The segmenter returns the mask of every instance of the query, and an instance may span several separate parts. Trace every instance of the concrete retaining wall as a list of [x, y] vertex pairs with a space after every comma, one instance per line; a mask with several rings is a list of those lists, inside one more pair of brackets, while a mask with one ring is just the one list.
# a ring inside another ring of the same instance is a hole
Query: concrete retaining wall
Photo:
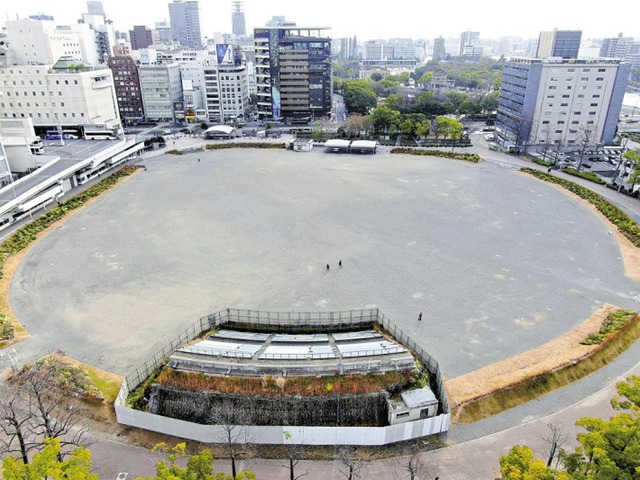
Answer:
[[[234, 426], [232, 436], [237, 443], [272, 444], [283, 444], [285, 439], [284, 432], [288, 432], [291, 436], [287, 443], [307, 445], [383, 445], [422, 437], [447, 431], [450, 425], [450, 414], [443, 414], [435, 417], [402, 424], [383, 427], [327, 427], [287, 426]], [[206, 443], [224, 443], [226, 429], [216, 425], [202, 425], [152, 414], [116, 404], [115, 408], [117, 417], [119, 423], [181, 438]]]

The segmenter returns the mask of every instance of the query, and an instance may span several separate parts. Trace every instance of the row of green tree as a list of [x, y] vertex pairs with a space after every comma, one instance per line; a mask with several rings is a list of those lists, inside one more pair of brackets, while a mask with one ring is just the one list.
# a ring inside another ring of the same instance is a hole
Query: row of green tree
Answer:
[[384, 105], [403, 114], [423, 114], [429, 117], [451, 114], [479, 115], [492, 113], [497, 109], [499, 92], [495, 91], [483, 94], [472, 94], [456, 90], [452, 90], [442, 94], [426, 91], [413, 95], [405, 93], [402, 89], [394, 87], [393, 92], [385, 91], [382, 95], [376, 91], [375, 85], [387, 81], [375, 82], [368, 80], [347, 80], [334, 84], [334, 88], [343, 95], [346, 107], [349, 112], [364, 115], [369, 113], [378, 106], [380, 98], [384, 98]]
[[564, 449], [563, 444], [567, 442], [568, 436], [556, 425], [550, 425], [549, 433], [544, 439], [548, 449], [546, 460], [537, 458], [529, 446], [514, 446], [509, 453], [500, 459], [501, 480], [631, 480], [640, 478], [640, 376], [633, 376], [617, 385], [618, 395], [610, 401], [614, 409], [621, 412], [607, 420], [599, 418], [586, 417], [579, 420], [576, 424], [586, 430], [577, 435], [578, 446], [572, 454]]
[[[391, 75], [384, 77], [384, 82], [379, 85], [383, 87], [407, 85], [412, 78], [416, 83], [425, 85], [431, 82], [432, 77], [435, 72], [442, 72], [447, 75], [448, 79], [454, 82], [454, 86], [458, 88], [479, 89], [489, 90], [499, 88], [501, 81], [504, 59], [496, 60], [489, 57], [481, 57], [477, 60], [462, 57], [444, 61], [433, 60], [416, 68], [413, 72], [396, 75]], [[359, 78], [360, 70], [360, 63], [356, 60], [336, 60], [333, 64], [333, 73], [338, 81]], [[375, 72], [370, 78], [377, 83], [383, 80], [383, 75]]]
[[462, 123], [454, 118], [443, 116], [439, 116], [430, 121], [424, 114], [403, 114], [384, 106], [376, 108], [370, 115], [363, 116], [358, 114], [349, 115], [343, 127], [345, 135], [352, 138], [361, 136], [401, 134], [409, 138], [426, 139], [430, 134], [436, 139], [449, 139], [458, 140], [462, 138], [464, 132]]

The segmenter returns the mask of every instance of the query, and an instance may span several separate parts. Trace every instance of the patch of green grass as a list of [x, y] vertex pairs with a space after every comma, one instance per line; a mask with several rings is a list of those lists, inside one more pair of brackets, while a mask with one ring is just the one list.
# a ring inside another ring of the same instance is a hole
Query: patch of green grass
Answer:
[[115, 379], [113, 375], [105, 375], [105, 372], [93, 368], [89, 366], [85, 365], [85, 370], [90, 379], [100, 391], [104, 397], [104, 399], [110, 403], [114, 402], [119, 392], [122, 381]]

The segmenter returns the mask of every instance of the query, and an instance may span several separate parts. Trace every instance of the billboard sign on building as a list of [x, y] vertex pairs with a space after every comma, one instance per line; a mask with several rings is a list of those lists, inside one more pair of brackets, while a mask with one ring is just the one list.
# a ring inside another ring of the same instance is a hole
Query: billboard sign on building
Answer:
[[185, 114], [184, 103], [182, 102], [174, 102], [173, 105], [174, 116], [174, 120], [179, 121], [184, 121], [185, 119]]
[[223, 64], [227, 55], [227, 53], [230, 47], [230, 45], [226, 44], [217, 44], [216, 47], [217, 60], [218, 64]]

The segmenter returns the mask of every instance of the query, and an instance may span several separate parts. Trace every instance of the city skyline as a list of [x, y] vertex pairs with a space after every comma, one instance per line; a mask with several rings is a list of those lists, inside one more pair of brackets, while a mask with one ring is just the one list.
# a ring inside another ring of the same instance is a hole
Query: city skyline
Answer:
[[[640, 37], [640, 31], [633, 15], [623, 15], [629, 3], [619, 0], [607, 2], [607, 10], [585, 7], [584, 3], [573, 0], [565, 2], [541, 0], [526, 11], [526, 21], [523, 25], [515, 18], [508, 18], [504, 12], [512, 12], [516, 15], [524, 15], [513, 10], [513, 4], [503, 0], [492, 3], [490, 8], [478, 2], [463, 0], [457, 3], [454, 12], [448, 4], [427, 5], [417, 0], [406, 0], [394, 9], [378, 9], [355, 2], [324, 1], [322, 10], [310, 9], [308, 3], [289, 0], [273, 0], [267, 3], [256, 0], [243, 0], [248, 35], [274, 16], [280, 15], [300, 26], [314, 26], [331, 27], [327, 34], [334, 38], [357, 36], [359, 40], [383, 38], [412, 38], [459, 37], [464, 30], [479, 31], [481, 39], [493, 39], [504, 37], [536, 38], [541, 30], [583, 30], [583, 39], [615, 37], [621, 32], [630, 37]], [[117, 30], [128, 31], [135, 25], [145, 25], [153, 29], [155, 22], [169, 21], [168, 1], [156, 2], [138, 2], [133, 3], [122, 0], [102, 0], [107, 17], [112, 20]], [[47, 0], [26, 0], [0, 10], [0, 24], [9, 19], [22, 18], [41, 13], [53, 15], [57, 24], [76, 23], [81, 14], [87, 11], [86, 0], [65, 0], [64, 4], [53, 5]], [[216, 4], [200, 1], [201, 30], [204, 37], [211, 38], [214, 33], [231, 33], [231, 0], [218, 0]], [[579, 7], [581, 15], [574, 14]]]

